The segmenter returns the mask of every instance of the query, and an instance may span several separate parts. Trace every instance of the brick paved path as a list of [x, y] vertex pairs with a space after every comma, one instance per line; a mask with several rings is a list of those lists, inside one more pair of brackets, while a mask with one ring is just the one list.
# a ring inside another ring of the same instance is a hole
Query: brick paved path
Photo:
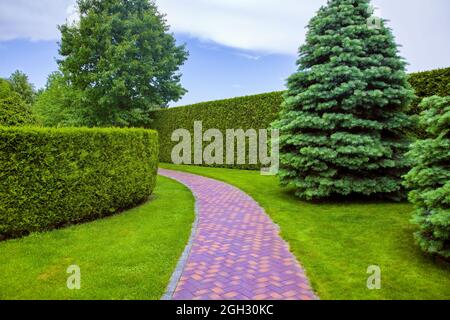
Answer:
[[292, 299], [301, 300], [317, 299], [310, 287], [304, 271], [289, 250], [287, 243], [280, 238], [278, 228], [255, 201], [241, 190], [227, 184], [211, 179], [191, 174], [168, 170], [160, 169], [158, 174], [178, 180], [192, 190], [196, 200], [198, 224], [193, 237], [192, 246], [179, 278], [175, 284], [172, 299], [179, 300], [199, 299], [204, 300], [241, 300]]

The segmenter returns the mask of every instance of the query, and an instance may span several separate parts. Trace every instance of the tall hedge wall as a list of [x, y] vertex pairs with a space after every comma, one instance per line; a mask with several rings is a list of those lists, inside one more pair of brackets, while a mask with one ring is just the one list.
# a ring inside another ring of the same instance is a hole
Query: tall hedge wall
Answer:
[[101, 129], [69, 128], [59, 129], [24, 127], [0, 127], [0, 238], [20, 236], [30, 232], [49, 229], [64, 225], [111, 215], [119, 210], [133, 206], [147, 199], [155, 186], [156, 173], [158, 162], [158, 137], [155, 131], [139, 129]]
[[430, 97], [435, 95], [443, 97], [450, 95], [450, 67], [448, 68], [438, 69], [434, 70], [414, 73], [411, 73], [408, 78], [408, 80], [413, 87], [415, 91], [417, 98], [413, 103], [411, 107], [410, 113], [413, 114], [418, 115], [423, 111], [418, 107], [423, 98]]
[[[182, 107], [172, 108], [153, 112], [153, 124], [152, 128], [158, 131], [160, 139], [160, 162], [171, 162], [171, 153], [173, 148], [178, 142], [171, 142], [171, 136], [174, 130], [182, 128], [189, 130], [193, 138], [194, 121], [202, 121], [204, 131], [211, 128], [222, 130], [225, 138], [225, 129], [244, 129], [242, 130], [268, 128], [277, 116], [282, 99], [281, 92], [273, 92], [264, 94], [208, 102]], [[249, 169], [255, 169], [259, 166], [250, 165], [235, 165], [234, 168]]]
[[[182, 107], [154, 111], [152, 128], [159, 132], [160, 140], [160, 161], [165, 162], [171, 162], [171, 155], [172, 149], [177, 143], [170, 140], [173, 131], [180, 128], [188, 129], [192, 135], [194, 121], [203, 121], [203, 131], [212, 128], [220, 129], [225, 135], [225, 129], [261, 129], [268, 128], [273, 121], [277, 118], [284, 91], [269, 93], [201, 103]], [[446, 96], [450, 91], [450, 68], [428, 71], [409, 74], [409, 80], [416, 92], [418, 99], [412, 104], [410, 114], [420, 114], [421, 110], [417, 106], [423, 98], [435, 95]], [[234, 168], [247, 169], [255, 169], [260, 166], [244, 165], [235, 165]], [[410, 134], [420, 137], [423, 135], [424, 130], [420, 129]]]

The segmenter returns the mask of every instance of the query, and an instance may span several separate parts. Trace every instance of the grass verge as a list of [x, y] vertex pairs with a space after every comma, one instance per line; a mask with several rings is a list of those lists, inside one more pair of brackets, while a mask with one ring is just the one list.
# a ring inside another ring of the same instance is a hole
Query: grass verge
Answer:
[[[151, 200], [139, 207], [114, 216], [88, 223], [48, 232], [36, 233], [24, 238], [0, 242], [0, 299], [159, 299], [164, 292], [178, 260], [188, 240], [194, 218], [194, 199], [190, 191], [182, 185], [172, 180], [158, 176], [158, 182]], [[81, 273], [81, 290], [68, 290], [66, 283], [70, 274], [65, 272], [70, 265], [79, 265]]]

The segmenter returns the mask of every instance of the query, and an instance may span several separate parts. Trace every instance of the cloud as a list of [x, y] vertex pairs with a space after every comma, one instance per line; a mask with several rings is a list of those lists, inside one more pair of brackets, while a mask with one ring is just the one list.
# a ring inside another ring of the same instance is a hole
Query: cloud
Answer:
[[12, 40], [20, 38], [29, 39], [34, 41], [43, 40], [56, 40], [60, 38], [59, 32], [57, 28], [57, 24], [63, 24], [69, 15], [67, 10], [74, 4], [75, 0], [9, 0], [0, 0], [0, 41]]
[[[240, 56], [247, 59], [256, 60], [267, 54], [284, 54], [295, 56], [300, 45], [304, 41], [307, 23], [327, 0], [155, 0], [161, 12], [167, 14], [166, 18], [173, 32], [189, 35], [204, 41], [205, 46], [214, 51], [221, 46], [227, 46], [243, 52]], [[428, 69], [434, 66], [450, 66], [450, 42], [442, 40], [448, 38], [450, 1], [446, 0], [372, 0], [373, 4], [381, 10], [381, 16], [390, 20], [389, 24], [393, 29], [398, 42], [403, 45], [402, 54], [411, 63], [412, 69]], [[76, 17], [75, 0], [0, 0], [0, 41], [22, 38], [34, 40], [58, 40], [60, 35], [56, 25], [64, 23], [68, 18], [71, 22]]]
[[269, 53], [279, 53], [295, 55], [299, 46], [305, 38], [305, 26], [320, 6], [326, 2], [325, 0], [307, 1], [291, 0], [184, 0], [155, 0], [162, 13], [166, 13], [168, 22], [171, 26], [172, 31], [187, 34], [194, 37], [215, 42], [227, 46], [240, 49]]
[[240, 53], [234, 53], [234, 55], [247, 59], [251, 60], [255, 60], [255, 61], [259, 60], [262, 56], [258, 55], [254, 55], [246, 53], [238, 52]]

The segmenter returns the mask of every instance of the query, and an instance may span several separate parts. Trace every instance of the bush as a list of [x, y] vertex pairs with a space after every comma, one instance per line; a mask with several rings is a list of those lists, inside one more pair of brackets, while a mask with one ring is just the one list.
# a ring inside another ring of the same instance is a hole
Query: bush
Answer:
[[[160, 140], [160, 161], [165, 162], [171, 162], [171, 153], [173, 148], [178, 142], [171, 142], [171, 136], [174, 130], [182, 128], [189, 130], [193, 136], [194, 121], [202, 121], [204, 131], [212, 128], [220, 130], [225, 138], [225, 133], [226, 129], [241, 129], [245, 130], [252, 129], [265, 129], [269, 128], [270, 124], [277, 116], [282, 99], [281, 92], [273, 92], [264, 94], [221, 100], [201, 103], [188, 106], [155, 111], [152, 114], [153, 119], [152, 128], [159, 132]], [[230, 166], [239, 169], [256, 169], [260, 166], [246, 164]], [[231, 167], [227, 165], [214, 165], [212, 166]]]
[[0, 125], [7, 126], [20, 126], [25, 125], [36, 124], [36, 120], [29, 107], [18, 95], [14, 93], [7, 97], [0, 100]]
[[155, 184], [158, 154], [157, 133], [151, 130], [135, 129], [106, 129], [66, 128], [59, 129], [20, 127], [0, 127], [0, 237], [11, 237], [23, 235], [36, 231], [49, 229], [69, 224], [103, 217], [133, 206], [147, 199], [151, 194]]
[[411, 114], [420, 114], [421, 110], [419, 106], [420, 103], [424, 98], [434, 96], [434, 95], [441, 96], [447, 96], [450, 91], [450, 68], [445, 68], [422, 72], [413, 73], [409, 74], [408, 79], [409, 83], [413, 86], [417, 99], [412, 103], [410, 111]]
[[416, 206], [414, 221], [421, 227], [416, 234], [416, 238], [421, 248], [426, 252], [450, 259], [450, 140], [450, 97], [441, 97], [436, 96], [425, 99], [419, 106], [424, 109], [420, 116], [420, 123], [427, 128], [430, 138], [416, 141], [408, 154], [414, 162], [414, 167], [406, 176], [406, 185], [412, 189], [409, 195], [409, 199]]
[[[422, 111], [418, 104], [425, 98], [433, 96], [435, 95], [444, 97], [450, 93], [450, 68], [445, 68], [443, 69], [438, 69], [429, 71], [413, 73], [409, 75], [408, 80], [415, 90], [416, 98], [411, 105], [408, 115], [418, 116]], [[428, 138], [427, 129], [420, 125], [413, 130], [407, 133], [416, 138], [424, 139]]]

